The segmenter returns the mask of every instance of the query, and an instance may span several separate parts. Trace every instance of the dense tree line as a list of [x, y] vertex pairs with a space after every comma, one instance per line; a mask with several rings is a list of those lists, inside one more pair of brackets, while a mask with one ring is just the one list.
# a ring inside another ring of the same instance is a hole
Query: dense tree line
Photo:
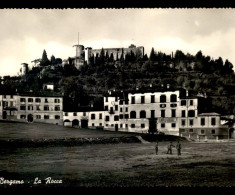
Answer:
[[0, 90], [12, 92], [16, 91], [41, 91], [44, 83], [54, 83], [55, 87], [55, 91], [60, 92], [65, 96], [65, 107], [74, 109], [79, 106], [88, 106], [96, 102], [96, 106], [103, 102], [100, 100], [94, 100], [94, 97], [105, 95], [108, 90], [122, 90], [147, 89], [157, 90], [163, 85], [169, 84], [173, 87], [177, 88], [184, 87], [188, 89], [192, 95], [196, 95], [200, 94], [212, 97], [212, 109], [217, 112], [235, 114], [234, 106], [235, 104], [235, 78], [233, 68], [233, 64], [226, 59], [225, 61], [220, 57], [217, 59], [213, 59], [209, 56], [204, 56], [201, 50], [196, 53], [196, 55], [186, 54], [179, 50], [169, 55], [160, 51], [156, 51], [152, 47], [149, 57], [146, 55], [142, 56], [138, 53], [131, 52], [125, 55], [122, 49], [121, 56], [116, 56], [110, 55], [102, 49], [100, 55], [91, 56], [89, 64], [84, 64], [77, 69], [73, 65], [73, 61], [70, 57], [67, 64], [62, 67], [62, 60], [53, 56], [49, 60], [44, 49], [39, 66], [32, 68], [26, 75], [15, 77], [4, 77], [3, 81], [0, 85]]

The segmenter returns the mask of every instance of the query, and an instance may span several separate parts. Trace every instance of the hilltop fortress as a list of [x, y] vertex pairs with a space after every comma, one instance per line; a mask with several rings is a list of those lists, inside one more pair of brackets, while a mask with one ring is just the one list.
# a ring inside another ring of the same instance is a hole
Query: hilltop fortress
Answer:
[[[90, 47], [86, 47], [86, 48], [82, 45], [77, 44], [79, 45], [75, 45], [72, 47], [76, 47], [76, 56], [71, 58], [70, 58], [73, 62], [74, 66], [77, 68], [85, 63], [90, 64], [90, 59], [93, 57], [99, 57], [102, 49], [93, 49]], [[132, 51], [135, 55], [139, 55], [141, 57], [145, 56], [144, 55], [144, 47], [142, 46], [136, 47], [136, 46], [132, 44], [127, 48], [103, 48], [105, 56], [109, 56], [107, 57], [113, 56], [113, 58], [115, 61], [121, 58], [122, 55], [125, 60], [126, 55], [129, 53], [129, 55]], [[63, 63], [63, 65], [69, 62], [67, 61], [69, 60], [64, 60]]]

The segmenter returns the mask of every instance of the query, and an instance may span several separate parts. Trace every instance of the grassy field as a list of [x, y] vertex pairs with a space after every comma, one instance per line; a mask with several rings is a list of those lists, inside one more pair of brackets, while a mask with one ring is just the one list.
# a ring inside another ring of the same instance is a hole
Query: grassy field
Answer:
[[[0, 177], [9, 180], [15, 179], [24, 180], [25, 185], [30, 186], [54, 186], [97, 187], [135, 187], [140, 186], [144, 187], [179, 186], [201, 186], [224, 187], [235, 186], [235, 181], [234, 177], [235, 173], [235, 141], [207, 143], [199, 143], [182, 141], [182, 156], [177, 156], [175, 147], [173, 150], [173, 155], [166, 154], [168, 141], [161, 141], [159, 144], [159, 152], [157, 156], [154, 149], [155, 143], [135, 143], [103, 144], [90, 145], [67, 147], [49, 147], [27, 148], [0, 148]], [[56, 126], [58, 132], [62, 132], [54, 136], [97, 136], [104, 136], [123, 135], [113, 132], [102, 132], [94, 130], [82, 130], [67, 128]], [[41, 125], [36, 124], [39, 130], [32, 129], [31, 135], [27, 134], [26, 136], [31, 138], [35, 136], [36, 131], [38, 135], [35, 137], [45, 137], [50, 129], [48, 136], [54, 137], [52, 131], [51, 125]], [[18, 139], [17, 132], [10, 124], [8, 137], [7, 135], [8, 127], [5, 125], [4, 136], [0, 135], [0, 139], [8, 139], [12, 136]], [[48, 177], [50, 177], [54, 180], [61, 180], [63, 184], [45, 184]], [[35, 178], [41, 180], [42, 184], [34, 184]], [[21, 131], [18, 135], [24, 137]], [[2, 124], [0, 124], [1, 134], [2, 132]], [[17, 126], [22, 130], [24, 128]], [[84, 131], [89, 132], [87, 135]], [[42, 133], [40, 129], [44, 129]], [[1, 187], [6, 185], [0, 185]]]

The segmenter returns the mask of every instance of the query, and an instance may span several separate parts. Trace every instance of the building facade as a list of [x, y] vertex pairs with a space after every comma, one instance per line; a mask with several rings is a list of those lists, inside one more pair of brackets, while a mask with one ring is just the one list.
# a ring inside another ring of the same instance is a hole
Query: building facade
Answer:
[[54, 124], [63, 125], [63, 99], [62, 97], [54, 96], [44, 96], [20, 95], [0, 95], [1, 106], [0, 109], [1, 109], [0, 116], [1, 119], [21, 121], [30, 122], [34, 122], [49, 123]]
[[125, 95], [109, 95], [104, 97], [104, 111], [81, 113], [67, 113], [67, 116], [64, 116], [64, 126], [74, 126], [74, 120], [78, 120], [80, 125], [84, 119], [87, 125], [82, 127], [96, 128], [101, 127], [106, 130], [117, 131], [121, 131], [143, 133], [147, 133], [150, 131], [156, 132], [156, 131], [171, 135], [182, 136], [193, 139], [223, 139], [228, 137], [228, 127], [225, 125], [221, 125], [220, 115], [216, 113], [203, 113], [199, 114], [199, 101], [198, 97], [191, 97], [189, 96], [181, 90], [169, 90], [171, 89], [155, 92], [142, 93], [140, 92], [128, 93]]

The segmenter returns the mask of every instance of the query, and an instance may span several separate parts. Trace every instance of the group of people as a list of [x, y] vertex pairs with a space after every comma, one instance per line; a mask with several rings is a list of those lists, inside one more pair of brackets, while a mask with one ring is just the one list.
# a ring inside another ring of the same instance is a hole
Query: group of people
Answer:
[[[181, 155], [181, 145], [179, 141], [178, 141], [176, 145], [177, 146], [173, 145], [173, 144], [171, 141], [167, 147], [168, 151], [167, 149], [167, 154], [174, 154], [172, 152], [172, 148], [175, 147], [176, 147], [178, 156]], [[158, 155], [158, 141], [155, 146], [156, 155]]]

